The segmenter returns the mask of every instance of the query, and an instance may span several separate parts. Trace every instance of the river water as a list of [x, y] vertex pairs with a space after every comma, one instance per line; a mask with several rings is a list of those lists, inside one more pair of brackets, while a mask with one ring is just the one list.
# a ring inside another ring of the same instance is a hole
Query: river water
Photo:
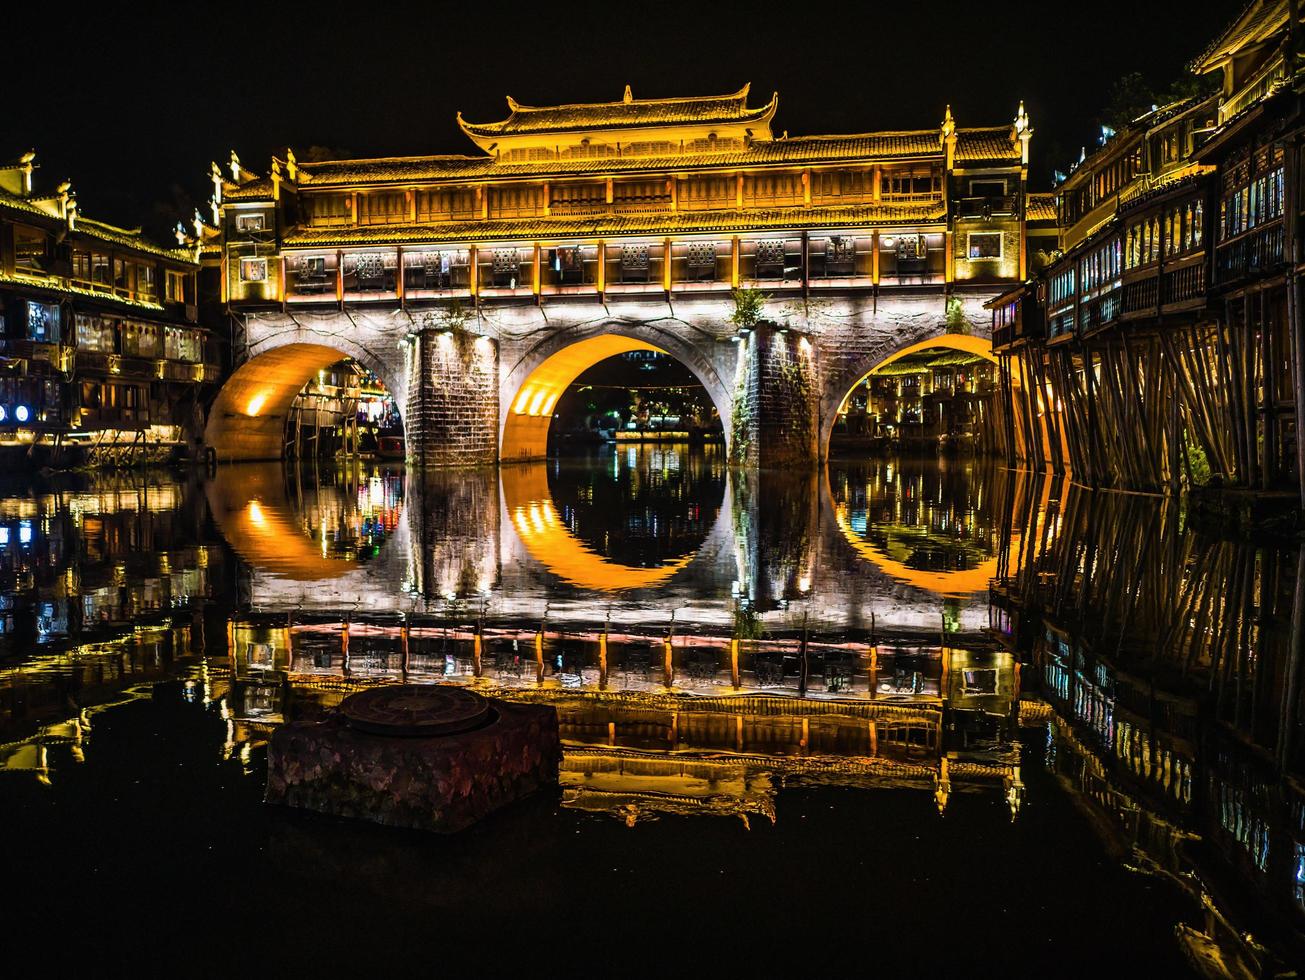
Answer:
[[[1223, 938], [1249, 930], [1273, 952], [1233, 942], [1242, 955], [1299, 956], [1305, 909], [1305, 827], [1300, 660], [1305, 600], [1298, 542], [1233, 540], [1190, 527], [1177, 503], [1092, 491], [963, 459], [833, 462], [817, 473], [737, 473], [712, 449], [644, 445], [483, 472], [423, 474], [367, 464], [337, 471], [239, 465], [205, 478], [156, 473], [0, 483], [0, 785], [8, 930], [49, 965], [166, 963], [187, 973], [464, 963], [488, 970], [556, 964], [638, 973], [700, 968], [945, 970], [1025, 975], [1184, 970], [1193, 929]], [[560, 789], [514, 806], [452, 839], [387, 829], [263, 805], [266, 742], [277, 724], [321, 714], [354, 689], [397, 681], [468, 684], [501, 697], [543, 700], [557, 707], [565, 748]]]

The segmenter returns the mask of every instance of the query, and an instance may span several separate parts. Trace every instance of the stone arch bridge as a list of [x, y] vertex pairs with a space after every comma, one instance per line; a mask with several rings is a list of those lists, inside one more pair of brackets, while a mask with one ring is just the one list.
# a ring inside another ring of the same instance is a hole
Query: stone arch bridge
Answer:
[[909, 350], [935, 343], [988, 354], [989, 322], [982, 304], [991, 291], [956, 289], [950, 301], [937, 289], [888, 294], [769, 298], [763, 325], [742, 336], [728, 320], [733, 306], [728, 295], [596, 303], [549, 300], [546, 304], [482, 305], [454, 329], [447, 307], [392, 309], [354, 308], [237, 314], [237, 365], [210, 408], [204, 439], [219, 461], [275, 459], [281, 456], [285, 418], [296, 395], [317, 371], [349, 355], [373, 371], [393, 394], [404, 422], [410, 463], [428, 466], [469, 466], [541, 458], [545, 453], [548, 428], [558, 397], [581, 372], [606, 357], [632, 350], [658, 350], [679, 359], [698, 378], [718, 410], [734, 462], [766, 467], [823, 458], [839, 408], [851, 389], [875, 367]]

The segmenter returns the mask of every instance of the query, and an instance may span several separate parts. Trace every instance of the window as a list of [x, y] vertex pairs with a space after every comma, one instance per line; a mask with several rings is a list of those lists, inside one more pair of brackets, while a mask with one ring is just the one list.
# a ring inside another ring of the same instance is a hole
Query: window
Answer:
[[1000, 259], [1002, 255], [1002, 233], [969, 233], [967, 237], [967, 255], [969, 259]]
[[182, 303], [186, 302], [186, 281], [187, 277], [185, 273], [166, 270], [166, 297], [169, 302]]
[[17, 269], [35, 272], [43, 272], [47, 252], [48, 236], [42, 230], [22, 225], [14, 225], [15, 243], [15, 260]]
[[240, 278], [242, 282], [265, 282], [267, 278], [267, 260], [263, 258], [243, 258], [240, 265]]
[[139, 297], [153, 301], [157, 297], [156, 280], [156, 270], [154, 266], [146, 264], [136, 265], [136, 292]]
[[76, 342], [79, 349], [104, 353], [113, 353], [115, 349], [115, 325], [113, 320], [102, 316], [78, 314], [76, 318]]
[[76, 280], [87, 282], [91, 281], [91, 256], [89, 252], [74, 250], [72, 254], [72, 277]]
[[164, 355], [167, 359], [192, 363], [198, 363], [201, 359], [201, 334], [197, 331], [171, 327], [167, 327], [165, 331], [164, 344]]
[[60, 306], [27, 301], [27, 336], [29, 340], [45, 343], [58, 343], [60, 339]]
[[358, 199], [359, 215], [359, 224], [394, 224], [408, 221], [408, 206], [406, 194], [401, 191], [386, 191], [360, 195]]
[[260, 212], [255, 213], [241, 213], [236, 215], [236, 230], [243, 233], [248, 233], [261, 232], [265, 230], [265, 215]]
[[158, 325], [133, 321], [124, 321], [123, 334], [123, 351], [125, 355], [147, 358], [157, 358], [162, 356], [163, 348], [161, 330]]

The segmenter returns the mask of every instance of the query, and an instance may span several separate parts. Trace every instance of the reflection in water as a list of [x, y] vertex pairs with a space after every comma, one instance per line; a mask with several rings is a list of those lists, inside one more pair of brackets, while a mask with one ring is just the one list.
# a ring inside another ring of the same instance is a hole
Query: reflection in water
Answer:
[[946, 595], [962, 595], [985, 590], [996, 573], [1001, 540], [1001, 516], [994, 507], [995, 492], [1008, 475], [993, 468], [977, 477], [977, 463], [936, 462], [910, 458], [899, 461], [879, 461], [839, 468], [832, 489], [836, 523], [856, 550], [902, 581]]
[[548, 494], [566, 528], [591, 551], [623, 566], [654, 567], [673, 562], [697, 550], [716, 521], [722, 505], [726, 479], [723, 447], [712, 445], [690, 451], [687, 446], [628, 446], [579, 458], [564, 458], [548, 463]]
[[1075, 486], [1048, 481], [1015, 500], [1014, 522], [1042, 532], [1025, 535], [1018, 569], [993, 588], [992, 622], [1010, 646], [1032, 661], [1051, 709], [1048, 764], [1146, 866], [1171, 877], [1209, 907], [1202, 931], [1183, 929], [1179, 936], [1200, 957], [1217, 947], [1252, 971], [1276, 962], [1268, 947], [1298, 958], [1305, 950], [1305, 741], [1302, 737], [1301, 659], [1305, 654], [1305, 551], [1299, 542], [1230, 540], [1186, 528], [1177, 504], [1165, 498], [1088, 492]]
[[[5, 636], [0, 674], [0, 771], [31, 774], [95, 812], [107, 785], [74, 776], [141, 745], [114, 742], [115, 720], [148, 710], [150, 733], [167, 737], [188, 710], [214, 723], [174, 745], [261, 780], [261, 749], [277, 724], [316, 717], [362, 686], [400, 681], [467, 684], [500, 697], [546, 702], [557, 708], [565, 741], [560, 812], [534, 829], [595, 812], [631, 825], [671, 815], [728, 815], [756, 828], [784, 822], [784, 800], [801, 788], [890, 789], [948, 817], [936, 832], [960, 840], [993, 808], [1018, 830], [1068, 792], [1132, 865], [1154, 872], [1172, 898], [1140, 900], [1119, 882], [1110, 900], [1171, 912], [1186, 945], [1259, 964], [1299, 953], [1305, 912], [1305, 811], [1301, 673], [1305, 578], [1299, 543], [1230, 541], [1189, 529], [1171, 501], [1091, 492], [1053, 481], [956, 462], [845, 463], [820, 474], [726, 473], [719, 456], [647, 446], [595, 457], [464, 473], [286, 472], [280, 467], [228, 467], [205, 485], [162, 479], [19, 488], [0, 499], [0, 568]], [[1029, 833], [1015, 837], [1030, 867], [1064, 860], [1055, 841]], [[205, 803], [249, 819], [227, 790]], [[680, 841], [690, 847], [703, 823], [684, 821]], [[168, 792], [175, 773], [146, 773]], [[864, 826], [834, 830], [855, 841]], [[1017, 859], [1004, 874], [1028, 874]]]

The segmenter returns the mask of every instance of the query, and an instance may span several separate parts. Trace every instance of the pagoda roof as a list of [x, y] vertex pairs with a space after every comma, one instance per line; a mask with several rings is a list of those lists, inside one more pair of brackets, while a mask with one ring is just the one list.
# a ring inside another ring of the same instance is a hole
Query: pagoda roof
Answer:
[[1052, 193], [1032, 193], [1027, 196], [1026, 213], [1026, 220], [1030, 222], [1041, 221], [1050, 221], [1054, 222], [1058, 220], [1058, 214], [1056, 202], [1056, 195]]
[[518, 136], [598, 130], [653, 128], [690, 124], [694, 125], [768, 123], [777, 108], [777, 93], [763, 106], [749, 109], [747, 102], [750, 85], [746, 83], [739, 91], [730, 94], [715, 96], [654, 99], [634, 99], [628, 85], [623, 100], [603, 103], [587, 103], [540, 107], [523, 105], [509, 96], [507, 102], [510, 114], [501, 121], [489, 123], [470, 123], [459, 112], [456, 119], [463, 131], [478, 142], [504, 136]]
[[918, 224], [945, 221], [945, 207], [941, 200], [928, 203], [769, 209], [585, 215], [476, 220], [433, 224], [319, 228], [300, 228], [287, 237], [284, 244], [290, 248], [398, 244], [489, 243], [533, 240], [566, 241], [584, 238], [777, 230], [879, 225]]
[[957, 141], [955, 159], [959, 161], [970, 162], [982, 160], [1003, 160], [1018, 159], [1021, 155], [1020, 146], [1014, 137], [1010, 126], [976, 129], [956, 129]]
[[[164, 257], [181, 263], [194, 264], [191, 253], [185, 249], [169, 248], [158, 244], [148, 238], [138, 229], [124, 229], [101, 221], [93, 220], [78, 212], [75, 221], [75, 227], [70, 233], [72, 239], [92, 238], [136, 251]], [[0, 209], [22, 212], [26, 216], [43, 218], [47, 224], [63, 226], [64, 220], [57, 211], [58, 198], [52, 195], [25, 197], [0, 188]]]
[[80, 215], [76, 219], [76, 227], [72, 234], [92, 237], [110, 243], [138, 251], [152, 254], [190, 265], [194, 264], [193, 251], [183, 248], [170, 248], [157, 244], [145, 236], [140, 229], [124, 229], [107, 223], [86, 218]]
[[[749, 146], [712, 152], [654, 156], [581, 157], [543, 160], [500, 161], [488, 156], [422, 156], [300, 163], [300, 189], [495, 179], [519, 179], [646, 172], [680, 172], [693, 170], [898, 160], [943, 155], [937, 129], [929, 130], [783, 138], [754, 142]], [[963, 150], [965, 159], [1016, 159], [1020, 151], [1009, 136], [1009, 128], [958, 130], [958, 152]], [[224, 190], [224, 199], [247, 199], [268, 195], [271, 187], [245, 185]]]
[[1284, 28], [1289, 17], [1289, 6], [1286, 0], [1250, 0], [1241, 11], [1192, 63], [1193, 70], [1201, 74], [1212, 71], [1239, 50], [1268, 40]]

